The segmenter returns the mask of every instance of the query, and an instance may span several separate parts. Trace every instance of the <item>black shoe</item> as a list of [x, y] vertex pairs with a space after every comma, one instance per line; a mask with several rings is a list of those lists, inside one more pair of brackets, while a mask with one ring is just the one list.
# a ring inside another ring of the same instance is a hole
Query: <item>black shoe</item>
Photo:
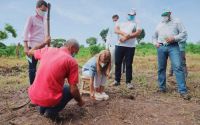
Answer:
[[63, 120], [64, 119], [60, 117], [58, 113], [52, 113], [46, 112], [44, 115], [45, 117], [53, 121], [54, 122], [59, 122]]
[[180, 94], [181, 98], [183, 98], [185, 100], [190, 100], [191, 98], [191, 96], [187, 93], [182, 93], [184, 94]]
[[40, 115], [44, 115], [44, 114], [46, 110], [47, 109], [43, 107], [39, 107], [39, 111]]

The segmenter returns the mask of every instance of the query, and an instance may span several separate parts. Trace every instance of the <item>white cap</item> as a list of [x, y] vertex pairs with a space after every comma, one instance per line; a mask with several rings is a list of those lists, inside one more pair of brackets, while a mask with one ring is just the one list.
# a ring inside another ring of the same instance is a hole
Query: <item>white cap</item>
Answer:
[[128, 15], [136, 15], [136, 10], [132, 8], [130, 12], [129, 11]]

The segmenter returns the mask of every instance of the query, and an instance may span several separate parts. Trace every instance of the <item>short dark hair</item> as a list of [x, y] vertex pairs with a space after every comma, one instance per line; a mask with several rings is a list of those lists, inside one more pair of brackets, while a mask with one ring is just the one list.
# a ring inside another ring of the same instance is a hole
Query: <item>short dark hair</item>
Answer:
[[46, 8], [48, 6], [46, 1], [42, 0], [38, 0], [36, 4], [36, 8], [38, 8], [42, 6], [43, 4]]
[[119, 16], [116, 14], [112, 16], [112, 19], [117, 18], [119, 19]]

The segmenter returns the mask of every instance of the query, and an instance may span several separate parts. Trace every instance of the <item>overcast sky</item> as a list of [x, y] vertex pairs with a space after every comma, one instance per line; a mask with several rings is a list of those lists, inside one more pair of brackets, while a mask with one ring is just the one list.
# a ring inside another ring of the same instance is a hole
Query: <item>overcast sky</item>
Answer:
[[[102, 29], [112, 26], [112, 22], [111, 18], [113, 14], [118, 14], [120, 17], [120, 21], [122, 22], [126, 20], [127, 13], [129, 12], [131, 8], [135, 8], [137, 11], [137, 19], [142, 27], [145, 29], [146, 33], [145, 41], [151, 41], [152, 36], [155, 30], [156, 25], [160, 22], [161, 18], [161, 14], [164, 9], [167, 8], [172, 10], [173, 17], [179, 18], [182, 21], [186, 28], [188, 33], [188, 41], [196, 42], [200, 40], [200, 18], [199, 14], [200, 10], [200, 0], [46, 0], [52, 4], [51, 15], [51, 34], [52, 38], [63, 38], [67, 39], [71, 38], [75, 38], [82, 44], [86, 44], [85, 39], [92, 36], [97, 37], [99, 42], [101, 41], [99, 34]], [[17, 31], [18, 36], [16, 39], [10, 38], [4, 41], [7, 44], [21, 42], [23, 41], [22, 36], [23, 31], [25, 23], [28, 17], [35, 14], [35, 8], [36, 0], [1, 0], [0, 17], [0, 29], [3, 29], [4, 24], [8, 23], [14, 26]]]

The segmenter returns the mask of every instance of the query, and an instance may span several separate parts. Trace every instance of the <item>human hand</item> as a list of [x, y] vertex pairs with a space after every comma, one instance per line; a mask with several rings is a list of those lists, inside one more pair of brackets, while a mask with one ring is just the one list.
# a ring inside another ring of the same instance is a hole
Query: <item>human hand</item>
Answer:
[[45, 42], [48, 46], [49, 44], [50, 46], [51, 38], [50, 36], [46, 36], [45, 41]]
[[165, 38], [165, 39], [167, 43], [171, 43], [175, 41], [175, 38], [172, 36], [170, 37]]
[[95, 99], [94, 92], [90, 92], [90, 97], [93, 101]]
[[157, 43], [155, 44], [156, 48], [159, 48], [161, 46], [159, 45], [161, 44]]
[[124, 42], [128, 39], [126, 37], [122, 37], [122, 39], [121, 37], [119, 41], [123, 43]]

